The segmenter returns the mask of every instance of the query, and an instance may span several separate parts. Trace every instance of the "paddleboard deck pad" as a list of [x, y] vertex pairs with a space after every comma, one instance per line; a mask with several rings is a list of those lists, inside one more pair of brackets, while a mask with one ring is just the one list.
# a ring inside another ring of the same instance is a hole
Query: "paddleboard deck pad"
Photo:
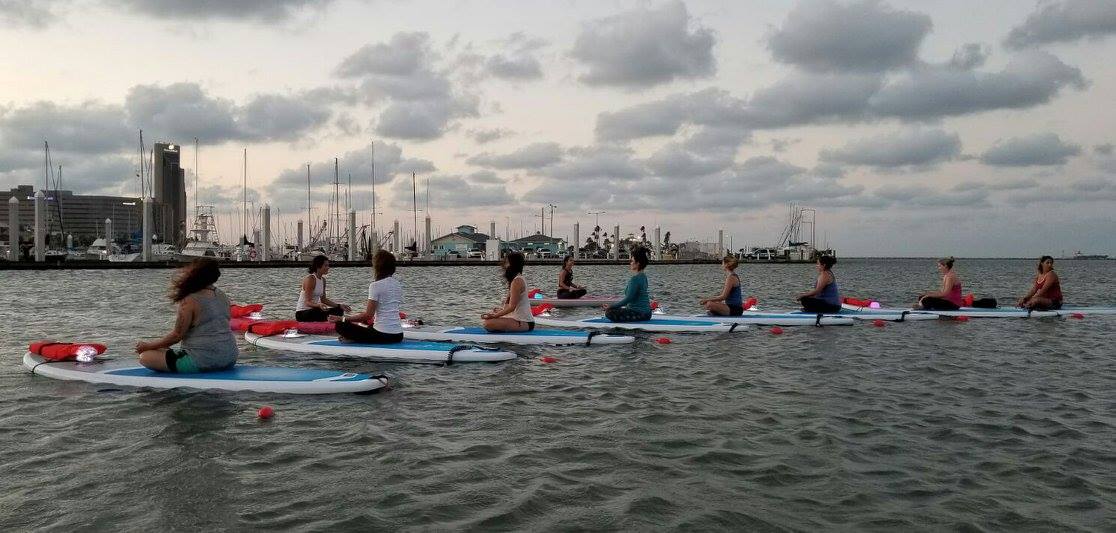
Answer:
[[971, 318], [1032, 318], [1065, 317], [1078, 313], [1085, 315], [1090, 313], [1090, 309], [1097, 310], [1091, 314], [1116, 314], [1116, 310], [1112, 313], [1106, 313], [1108, 308], [1088, 308], [1082, 307], [1076, 308], [1068, 307], [1060, 310], [1042, 311], [1035, 311], [1019, 308], [981, 308], [963, 307], [955, 311], [932, 310], [898, 309], [890, 308], [866, 309], [842, 304], [847, 309], [857, 311], [894, 312], [908, 312], [908, 320], [912, 315], [919, 314], [951, 318], [964, 316]]
[[549, 297], [539, 298], [529, 298], [531, 306], [549, 305], [555, 308], [590, 307], [598, 307], [615, 304], [623, 298], [619, 296], [586, 296], [578, 299], [562, 299]]
[[727, 323], [716, 319], [701, 319], [681, 317], [664, 318], [656, 315], [650, 321], [628, 322], [613, 322], [605, 317], [600, 317], [569, 320], [564, 320], [540, 315], [535, 317], [536, 324], [555, 327], [562, 327], [584, 329], [619, 329], [638, 330], [656, 332], [726, 332], [735, 331], [747, 328], [746, 324]]
[[525, 345], [571, 345], [624, 344], [634, 342], [634, 336], [607, 335], [594, 331], [574, 331], [554, 329], [537, 329], [527, 332], [501, 333], [491, 333], [481, 327], [467, 327], [405, 326], [404, 335], [406, 339], [427, 341], [456, 342], [503, 343]]
[[246, 341], [259, 347], [290, 352], [336, 356], [355, 357], [383, 362], [423, 363], [432, 364], [451, 364], [457, 362], [496, 362], [514, 359], [518, 356], [514, 352], [464, 345], [454, 345], [442, 342], [435, 342], [408, 340], [393, 344], [366, 344], [341, 342], [335, 337], [320, 335], [301, 335], [289, 337], [285, 335], [262, 336], [246, 331], [245, 336]]
[[716, 316], [705, 314], [686, 317], [661, 316], [665, 319], [711, 319], [731, 323], [779, 326], [817, 326], [840, 325], [852, 325], [855, 321], [850, 317], [846, 317], [829, 314], [819, 314], [799, 312], [746, 312], [740, 316]]
[[242, 391], [294, 394], [366, 393], [387, 386], [387, 378], [334, 370], [306, 369], [237, 365], [229, 370], [199, 373], [175, 373], [157, 372], [141, 366], [137, 360], [129, 358], [98, 358], [92, 362], [63, 361], [53, 362], [29, 352], [23, 357], [23, 364], [34, 374], [55, 379], [81, 381], [98, 384], [164, 389], [183, 388], [209, 390]]

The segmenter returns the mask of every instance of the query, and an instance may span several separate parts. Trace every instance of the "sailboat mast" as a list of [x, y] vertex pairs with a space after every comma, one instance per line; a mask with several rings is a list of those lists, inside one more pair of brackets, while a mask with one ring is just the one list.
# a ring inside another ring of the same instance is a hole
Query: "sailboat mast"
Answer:
[[415, 251], [417, 254], [418, 248], [418, 242], [417, 240], [418, 236], [417, 213], [417, 196], [416, 177], [415, 172], [412, 172], [412, 180], [413, 202], [414, 233], [414, 239]]
[[336, 245], [339, 239], [340, 232], [339, 207], [339, 163], [338, 158], [335, 157], [335, 170], [334, 191], [333, 203], [332, 224], [331, 237], [332, 245]]
[[141, 187], [141, 200], [147, 197], [146, 185], [144, 177], [145, 171], [144, 155], [145, 149], [144, 151], [143, 135], [142, 128], [139, 131], [139, 176]]
[[243, 242], [247, 242], [248, 219], [246, 185], [247, 173], [247, 169], [246, 148], [244, 148], [243, 153], [242, 184], [243, 182], [242, 195], [242, 234]]
[[194, 183], [194, 206], [195, 220], [198, 214], [198, 181], [199, 177], [198, 164], [198, 156], [199, 144], [198, 139], [196, 136], [194, 139], [195, 144], [194, 165], [194, 172], [195, 176]]
[[306, 167], [307, 173], [307, 213], [306, 226], [308, 234], [306, 244], [309, 250], [311, 246], [311, 240], [310, 236], [314, 230], [314, 226], [311, 222], [311, 193], [310, 170], [310, 163], [307, 163]]
[[375, 185], [376, 184], [375, 173], [374, 140], [371, 144], [371, 171], [372, 193], [372, 216], [371, 220], [372, 228], [372, 233], [376, 233], [377, 229], [376, 217], [377, 213]]

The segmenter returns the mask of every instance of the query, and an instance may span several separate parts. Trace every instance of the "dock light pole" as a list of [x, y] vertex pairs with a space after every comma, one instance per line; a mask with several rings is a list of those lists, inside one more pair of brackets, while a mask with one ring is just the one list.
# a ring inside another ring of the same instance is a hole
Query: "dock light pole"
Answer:
[[9, 246], [8, 257], [10, 261], [17, 261], [19, 258], [20, 247], [19, 228], [19, 201], [14, 195], [8, 200], [9, 210]]

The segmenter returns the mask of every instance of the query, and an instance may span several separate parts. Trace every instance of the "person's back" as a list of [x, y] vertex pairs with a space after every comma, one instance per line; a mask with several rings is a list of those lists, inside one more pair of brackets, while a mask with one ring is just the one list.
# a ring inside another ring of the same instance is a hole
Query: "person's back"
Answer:
[[236, 342], [229, 327], [230, 311], [230, 304], [226, 295], [218, 289], [204, 289], [187, 296], [196, 305], [196, 317], [194, 322], [184, 335], [180, 343], [183, 350], [190, 355], [198, 369], [203, 371], [226, 368], [235, 364], [238, 354]]
[[378, 302], [374, 316], [374, 328], [378, 331], [390, 334], [397, 334], [403, 332], [400, 313], [403, 297], [403, 290], [402, 285], [393, 275], [388, 277], [372, 282], [369, 288], [369, 299]]
[[826, 285], [818, 296], [818, 299], [832, 306], [840, 307], [841, 303], [839, 295], [839, 288], [834, 274], [830, 270], [830, 283]]

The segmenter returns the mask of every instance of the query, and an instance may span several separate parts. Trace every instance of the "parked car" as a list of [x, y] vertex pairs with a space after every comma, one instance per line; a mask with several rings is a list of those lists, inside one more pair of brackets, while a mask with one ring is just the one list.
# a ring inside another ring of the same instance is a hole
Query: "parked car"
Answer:
[[468, 252], [468, 258], [471, 259], [483, 259], [484, 255], [481, 251], [477, 250], [473, 250]]

